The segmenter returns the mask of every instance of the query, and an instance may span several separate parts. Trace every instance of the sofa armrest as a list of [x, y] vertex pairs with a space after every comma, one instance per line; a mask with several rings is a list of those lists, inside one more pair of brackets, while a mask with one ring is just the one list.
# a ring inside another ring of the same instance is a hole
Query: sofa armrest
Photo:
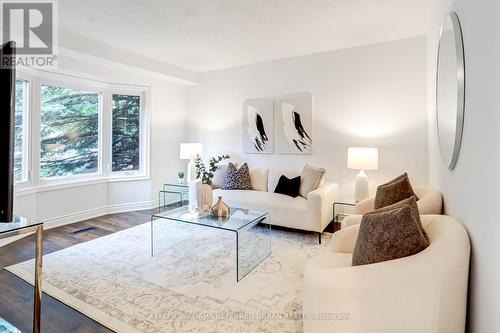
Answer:
[[354, 248], [357, 240], [360, 225], [355, 225], [338, 231], [333, 234], [332, 238], [327, 246], [334, 252], [343, 253], [353, 253]]
[[332, 206], [334, 202], [338, 200], [339, 196], [339, 185], [335, 183], [326, 182], [316, 190], [309, 192], [307, 197], [308, 205], [308, 213], [311, 224], [315, 229], [312, 231], [322, 232], [325, 228], [333, 219], [333, 211]]
[[[434, 271], [430, 264], [420, 261], [415, 262], [412, 258], [406, 258], [401, 260], [361, 266], [320, 268], [308, 265], [305, 270], [304, 277], [304, 297], [303, 301], [304, 321], [304, 333], [334, 332], [338, 333], [385, 332], [433, 332], [433, 307], [429, 305], [439, 302], [439, 280], [435, 279]], [[336, 315], [331, 319], [318, 319], [314, 317], [320, 314], [329, 314]], [[335, 254], [331, 254], [331, 259], [335, 260]], [[420, 320], [426, 317], [430, 320]]]
[[363, 215], [374, 210], [374, 205], [375, 199], [374, 197], [370, 197], [370, 198], [363, 200], [359, 202], [355, 205], [355, 214]]

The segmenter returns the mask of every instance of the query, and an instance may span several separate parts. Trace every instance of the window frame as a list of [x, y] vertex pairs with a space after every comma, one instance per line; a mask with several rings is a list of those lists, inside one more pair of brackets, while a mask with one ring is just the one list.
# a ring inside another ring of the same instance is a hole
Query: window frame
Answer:
[[22, 130], [23, 134], [22, 163], [22, 177], [20, 181], [14, 181], [14, 187], [19, 188], [29, 186], [31, 179], [30, 175], [31, 171], [31, 134], [32, 132], [30, 126], [31, 126], [32, 112], [32, 96], [33, 84], [32, 86], [33, 77], [23, 72], [18, 72], [16, 76], [16, 81], [20, 80], [26, 82], [24, 97], [26, 106], [23, 113]]
[[[104, 84], [71, 77], [55, 77], [51, 75], [47, 75], [38, 77], [36, 91], [37, 95], [35, 98], [38, 104], [36, 110], [36, 125], [33, 132], [36, 141], [33, 145], [33, 150], [34, 168], [36, 172], [34, 179], [34, 185], [63, 184], [70, 182], [80, 182], [83, 180], [94, 180], [102, 178], [104, 176], [102, 164], [104, 154], [103, 150], [104, 122], [103, 124], [104, 102], [104, 95], [106, 91], [106, 87]], [[96, 172], [72, 175], [50, 177], [46, 178], [41, 178], [41, 90], [42, 86], [56, 86], [71, 89], [95, 92], [98, 94], [99, 103], [98, 108], [98, 163]]]
[[[109, 179], [113, 181], [130, 178], [141, 179], [145, 179], [149, 178], [149, 149], [150, 145], [149, 138], [149, 110], [147, 102], [149, 99], [149, 89], [145, 87], [120, 85], [110, 85], [107, 104], [109, 108], [108, 121], [109, 130], [107, 149], [107, 174]], [[113, 134], [113, 126], [112, 122], [113, 110], [112, 104], [113, 100], [113, 95], [121, 95], [140, 96], [140, 114], [139, 118], [140, 124], [140, 138], [139, 143], [140, 161], [139, 170], [123, 171], [112, 171], [112, 146], [113, 142], [112, 138]]]

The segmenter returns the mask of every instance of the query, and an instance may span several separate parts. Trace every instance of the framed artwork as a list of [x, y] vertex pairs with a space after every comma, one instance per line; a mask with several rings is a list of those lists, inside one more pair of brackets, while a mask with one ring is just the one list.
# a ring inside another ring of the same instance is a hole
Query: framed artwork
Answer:
[[242, 144], [244, 153], [270, 154], [274, 153], [274, 124], [273, 103], [273, 99], [249, 99], [243, 102], [243, 127]]
[[308, 93], [303, 93], [295, 95], [286, 96], [275, 99], [274, 104], [276, 143], [277, 154], [312, 154], [313, 141], [312, 128], [312, 95]]

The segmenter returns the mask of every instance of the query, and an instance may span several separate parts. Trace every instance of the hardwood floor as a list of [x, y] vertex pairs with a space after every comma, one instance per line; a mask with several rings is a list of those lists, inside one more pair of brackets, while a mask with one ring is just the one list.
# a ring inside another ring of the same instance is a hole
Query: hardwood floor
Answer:
[[[33, 287], [16, 276], [2, 268], [34, 258], [35, 237], [32, 235], [0, 248], [0, 293], [1, 297], [0, 306], [0, 315], [23, 332], [32, 332]], [[152, 211], [142, 211], [109, 215], [44, 231], [44, 254], [46, 254], [66, 248], [76, 244], [88, 241], [120, 231], [149, 221]], [[102, 332], [113, 332], [84, 315], [44, 293], [42, 304], [42, 333], [64, 333], [75, 332], [79, 333]], [[72, 233], [87, 227], [94, 227], [93, 229], [79, 233]]]
[[[33, 287], [16, 276], [2, 268], [34, 258], [35, 237], [32, 235], [0, 248], [0, 315], [23, 332], [32, 332]], [[84, 242], [108, 235], [149, 221], [153, 210], [108, 215], [44, 231], [44, 255], [53, 252]], [[105, 333], [114, 332], [44, 293], [42, 304], [42, 333], [88, 333], [92, 332]], [[337, 224], [331, 223], [325, 231], [331, 232], [338, 229]], [[94, 228], [80, 233], [73, 233], [88, 227]]]

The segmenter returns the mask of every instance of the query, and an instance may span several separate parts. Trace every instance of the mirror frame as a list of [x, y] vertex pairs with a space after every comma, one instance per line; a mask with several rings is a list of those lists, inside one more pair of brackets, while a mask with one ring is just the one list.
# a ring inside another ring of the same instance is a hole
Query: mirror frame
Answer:
[[442, 160], [449, 170], [453, 170], [457, 163], [460, 151], [463, 133], [465, 113], [465, 56], [462, 31], [460, 21], [457, 14], [454, 12], [450, 12], [445, 18], [449, 17], [452, 23], [455, 41], [457, 69], [457, 112], [454, 144], [452, 156], [450, 162], [445, 161], [441, 147], [439, 128], [439, 110], [438, 106], [439, 96], [438, 86], [439, 82], [439, 73], [440, 51], [444, 26], [445, 22], [444, 21], [441, 27], [438, 48], [436, 72], [436, 99], [435, 103], [436, 113], [436, 118], [438, 141]]

